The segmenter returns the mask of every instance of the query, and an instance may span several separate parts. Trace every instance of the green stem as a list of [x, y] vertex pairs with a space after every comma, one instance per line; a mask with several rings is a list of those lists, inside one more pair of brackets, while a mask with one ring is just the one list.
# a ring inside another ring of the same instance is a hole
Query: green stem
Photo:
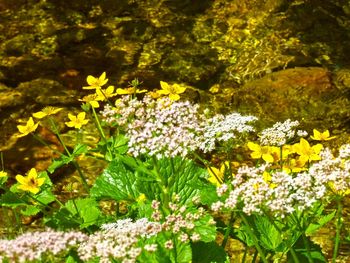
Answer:
[[267, 259], [266, 258], [265, 254], [263, 250], [259, 244], [258, 238], [256, 236], [252, 230], [252, 229], [248, 221], [243, 212], [239, 212], [239, 214], [244, 224], [246, 224], [247, 228], [246, 228], [248, 235], [252, 238], [254, 245], [258, 252], [260, 256], [260, 258], [264, 263], [268, 263]]
[[298, 224], [299, 231], [303, 234], [301, 234], [303, 241], [304, 245], [307, 251], [307, 255], [308, 261], [309, 263], [313, 263], [314, 262], [311, 255], [311, 250], [309, 240], [307, 238], [305, 234], [305, 229], [306, 229], [300, 220], [298, 216], [299, 215], [295, 215], [295, 218]]
[[[52, 127], [54, 132], [59, 140], [65, 151], [68, 156], [71, 157], [71, 153], [66, 146], [66, 145], [60, 134], [59, 130], [55, 122], [52, 118], [49, 118]], [[77, 169], [79, 175], [82, 180], [83, 186], [87, 193], [89, 192], [89, 187], [87, 181], [87, 180], [80, 167], [78, 163], [74, 160], [72, 162], [73, 166]], [[43, 144], [47, 145], [46, 143]], [[62, 155], [62, 153], [59, 154]], [[41, 139], [40, 136], [39, 138]]]
[[252, 262], [253, 263], [255, 263], [258, 255], [259, 254], [257, 250], [256, 249], [253, 255]]
[[108, 152], [110, 157], [112, 157], [112, 154], [107, 142], [107, 139], [101, 125], [98, 117], [94, 108], [94, 107], [91, 106], [92, 110], [96, 125], [98, 131], [102, 139], [106, 145], [107, 149]]
[[241, 262], [241, 263], [245, 263], [247, 255], [248, 249], [248, 248], [245, 244], [245, 247], [243, 255]]
[[165, 209], [165, 212], [168, 213], [169, 211], [169, 205], [170, 199], [168, 185], [168, 179], [161, 175], [158, 164], [157, 158], [154, 156], [152, 156], [152, 161], [154, 166], [154, 170], [157, 178], [158, 179], [157, 181], [161, 183], [162, 196], [163, 204], [163, 209]]
[[[269, 221], [275, 228], [279, 233], [281, 235], [282, 235], [282, 231], [279, 226], [275, 223], [275, 221], [271, 219], [271, 218], [266, 211], [263, 211], [266, 217]], [[288, 248], [290, 251], [292, 255], [294, 262], [294, 263], [298, 263], [300, 262], [293, 247], [293, 244], [288, 244]]]
[[89, 186], [87, 180], [78, 163], [74, 160], [73, 159], [72, 163], [77, 170], [77, 171], [79, 175], [82, 180], [83, 186], [86, 192], [89, 193]]
[[342, 217], [342, 212], [343, 206], [341, 201], [342, 201], [340, 197], [337, 197], [336, 200], [337, 204], [336, 221], [336, 228], [334, 248], [333, 252], [332, 263], [335, 263], [337, 258], [340, 245], [340, 241], [341, 237], [340, 236], [343, 222]]
[[308, 261], [309, 263], [313, 263], [314, 262], [311, 256], [311, 254], [310, 245], [308, 240], [304, 232], [302, 234], [303, 242], [307, 250], [307, 255]]
[[228, 226], [226, 229], [223, 241], [221, 245], [221, 247], [225, 248], [226, 245], [228, 241], [228, 239], [233, 227], [234, 217], [234, 212], [231, 212], [230, 219]]

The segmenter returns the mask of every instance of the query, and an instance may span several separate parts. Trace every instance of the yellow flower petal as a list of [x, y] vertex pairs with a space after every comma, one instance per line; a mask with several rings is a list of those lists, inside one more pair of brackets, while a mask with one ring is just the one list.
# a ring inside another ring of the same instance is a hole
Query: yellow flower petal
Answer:
[[21, 184], [25, 184], [27, 180], [26, 179], [24, 176], [20, 175], [16, 175], [16, 177], [15, 177], [17, 181]]
[[0, 171], [0, 179], [2, 177], [6, 177], [7, 176], [7, 172], [3, 171]]

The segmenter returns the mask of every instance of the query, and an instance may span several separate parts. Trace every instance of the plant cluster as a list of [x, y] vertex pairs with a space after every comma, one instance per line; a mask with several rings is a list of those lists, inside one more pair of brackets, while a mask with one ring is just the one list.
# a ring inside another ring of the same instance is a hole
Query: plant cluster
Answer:
[[[72, 150], [63, 139], [55, 116], [63, 108], [47, 107], [33, 114], [24, 125], [18, 125], [19, 137], [31, 135], [41, 142], [47, 144], [36, 131], [39, 125], [48, 126], [63, 146], [64, 152], [56, 151], [57, 157], [46, 171], [37, 171], [34, 167], [25, 175], [16, 175], [14, 184], [3, 165], [0, 174], [0, 208], [13, 214], [18, 228], [23, 229], [19, 219], [23, 216], [37, 216], [43, 227], [42, 231], [28, 232], [0, 241], [0, 260], [5, 262], [228, 262], [236, 258], [230, 258], [225, 246], [230, 239], [239, 240], [245, 247], [242, 262], [246, 262], [246, 256], [253, 251], [253, 262], [287, 261], [300, 262], [327, 262], [321, 248], [309, 237], [333, 219], [336, 229], [332, 262], [337, 260], [340, 244], [350, 238], [348, 232], [342, 240], [343, 222], [343, 200], [350, 192], [350, 144], [341, 146], [337, 158], [326, 145], [327, 141], [333, 139], [328, 131], [321, 132], [315, 129], [309, 139], [307, 131], [298, 130], [299, 122], [290, 120], [276, 123], [271, 127], [259, 132], [257, 141], [251, 140], [256, 132], [253, 123], [258, 119], [253, 116], [244, 116], [235, 112], [225, 115], [212, 113], [198, 105], [186, 100], [186, 88], [178, 84], [160, 83], [160, 89], [152, 91], [140, 89], [141, 83], [136, 79], [125, 89], [110, 86], [103, 88], [109, 82], [104, 72], [100, 77], [88, 76], [86, 90], [94, 92], [80, 99], [83, 103], [81, 112], [67, 114], [66, 126], [82, 132], [88, 123], [95, 123], [100, 140], [97, 145], [89, 145], [77, 142]], [[64, 200], [57, 192], [50, 176], [58, 168], [71, 163], [76, 169], [85, 193]], [[108, 164], [101, 174], [89, 180], [80, 167], [79, 161], [84, 155], [103, 160]], [[100, 207], [103, 200], [115, 204], [115, 209], [107, 212]], [[245, 153], [246, 159], [244, 163], [235, 156], [237, 151]], [[333, 201], [336, 205], [335, 210], [328, 207]]]

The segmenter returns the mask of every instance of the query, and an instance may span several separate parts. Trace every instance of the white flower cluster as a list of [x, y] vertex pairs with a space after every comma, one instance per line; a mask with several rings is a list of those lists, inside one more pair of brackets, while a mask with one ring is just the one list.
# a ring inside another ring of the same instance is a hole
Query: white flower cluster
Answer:
[[296, 132], [295, 128], [299, 125], [299, 121], [292, 121], [288, 119], [282, 123], [281, 122], [277, 122], [270, 128], [268, 128], [262, 131], [259, 140], [261, 144], [262, 145], [277, 146], [281, 146], [287, 144], [288, 140], [293, 139], [296, 134], [301, 137], [306, 136], [308, 132], [301, 130], [297, 130]]
[[349, 161], [350, 153], [350, 144], [346, 144], [341, 146], [339, 152], [339, 157], [334, 157], [330, 149], [326, 148], [320, 153], [322, 160], [312, 165], [309, 170], [309, 173], [317, 180], [328, 186], [330, 191], [337, 194], [342, 195], [350, 193], [350, 159]]
[[326, 193], [326, 187], [321, 180], [316, 180], [317, 178], [310, 173], [302, 173], [295, 175], [289, 174], [283, 171], [275, 172], [271, 174], [271, 178], [267, 179], [264, 174], [266, 167], [262, 166], [258, 168], [244, 167], [239, 169], [237, 174], [232, 181], [232, 190], [228, 190], [226, 185], [217, 189], [218, 195], [223, 197], [222, 200], [212, 205], [212, 209], [215, 211], [222, 209], [242, 209], [243, 212], [249, 215], [255, 213], [262, 213], [266, 211], [274, 215], [283, 217], [297, 210], [301, 211], [311, 207], [317, 201], [324, 197]]
[[87, 235], [80, 232], [65, 232], [50, 230], [46, 230], [41, 232], [28, 232], [23, 234], [12, 240], [5, 240], [7, 239], [0, 240], [0, 262], [27, 262], [40, 261], [44, 256], [57, 259], [57, 263], [62, 259], [69, 250], [76, 247], [82, 242], [88, 239]]
[[205, 152], [209, 152], [215, 149], [216, 142], [225, 142], [236, 137], [240, 133], [253, 131], [253, 127], [246, 124], [257, 119], [252, 116], [242, 116], [237, 113], [233, 113], [226, 116], [218, 115], [208, 119], [204, 114], [200, 113], [198, 104], [193, 104], [187, 101], [183, 102], [179, 101], [174, 102], [166, 98], [160, 100], [156, 100], [146, 95], [142, 101], [128, 96], [124, 97], [116, 103], [116, 108], [106, 107], [102, 113], [105, 120], [111, 123], [114, 122], [125, 132], [126, 136], [129, 140], [129, 153], [136, 157], [143, 154], [160, 157], [165, 156], [185, 156], [189, 153], [199, 149]]
[[[98, 258], [100, 263], [109, 263], [111, 258], [112, 258], [121, 262], [126, 263], [136, 262], [138, 257], [142, 251], [142, 247], [138, 246], [138, 242], [140, 238], [146, 238], [155, 235], [161, 231], [161, 226], [159, 223], [151, 222], [144, 218], [133, 222], [131, 219], [119, 220], [115, 223], [103, 225], [101, 231], [96, 232], [88, 237], [89, 238], [78, 247], [78, 254], [81, 260], [88, 261]], [[155, 244], [148, 244], [145, 250], [150, 251], [155, 251]]]
[[222, 115], [216, 115], [208, 120], [206, 125], [203, 128], [203, 134], [201, 139], [203, 144], [199, 148], [205, 152], [208, 152], [214, 149], [216, 142], [226, 142], [237, 137], [238, 134], [240, 134], [254, 131], [254, 128], [250, 125], [246, 124], [248, 123], [257, 120], [257, 118], [253, 116], [243, 116], [238, 113], [232, 113], [226, 116]]

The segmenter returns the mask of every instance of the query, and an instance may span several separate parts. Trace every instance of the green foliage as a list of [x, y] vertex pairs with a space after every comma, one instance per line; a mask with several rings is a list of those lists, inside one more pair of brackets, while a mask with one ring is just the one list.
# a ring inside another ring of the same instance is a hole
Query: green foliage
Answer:
[[88, 149], [87, 145], [81, 144], [77, 144], [70, 155], [67, 155], [61, 154], [59, 158], [54, 160], [53, 160], [52, 164], [48, 167], [47, 171], [50, 173], [52, 173], [58, 168], [63, 166], [64, 165], [71, 163], [74, 159], [82, 154], [86, 153], [88, 150]]
[[193, 263], [214, 263], [225, 262], [227, 255], [223, 247], [219, 246], [216, 242], [204, 243], [206, 242], [199, 242], [191, 244], [193, 257], [192, 260]]
[[46, 223], [47, 225], [56, 229], [67, 229], [79, 227], [81, 229], [85, 229], [91, 226], [96, 226], [101, 225], [103, 217], [98, 206], [98, 204], [95, 199], [91, 198], [80, 198], [76, 199], [72, 199], [66, 202], [66, 204], [58, 211], [53, 215], [46, 218]]

